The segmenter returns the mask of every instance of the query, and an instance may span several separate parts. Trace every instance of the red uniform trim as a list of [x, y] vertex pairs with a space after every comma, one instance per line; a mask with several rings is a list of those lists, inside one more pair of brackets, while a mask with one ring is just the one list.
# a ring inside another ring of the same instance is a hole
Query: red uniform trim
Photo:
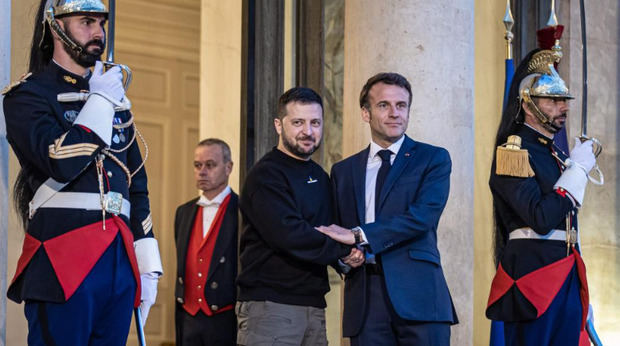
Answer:
[[87, 132], [90, 133], [92, 132], [90, 129], [85, 126], [81, 125], [77, 125]]
[[65, 295], [65, 300], [68, 300], [77, 289], [83, 280], [93, 267], [101, 256], [112, 242], [118, 231], [118, 229], [113, 222], [107, 222], [105, 231], [102, 230], [102, 223], [91, 224], [71, 231], [43, 242], [43, 245]]
[[547, 309], [561, 288], [571, 270], [575, 262], [575, 256], [568, 256], [560, 260], [531, 272], [516, 280], [516, 285], [529, 302], [533, 304], [537, 311], [537, 318], [541, 316]]
[[586, 330], [584, 329], [586, 328], [582, 328], [579, 339], [579, 346], [591, 346], [590, 340]]
[[63, 291], [66, 301], [72, 296], [99, 259], [115, 238], [116, 234], [120, 231], [134, 274], [137, 286], [134, 304], [136, 308], [140, 303], [140, 280], [137, 263], [133, 246], [133, 235], [125, 223], [117, 215], [106, 220], [106, 227], [104, 231], [102, 221], [79, 228], [42, 242], [27, 234], [25, 238], [22, 253], [18, 262], [17, 270], [12, 282], [18, 278], [41, 245], [45, 250]]
[[17, 268], [13, 278], [11, 282], [11, 285], [16, 281], [32, 258], [41, 245], [42, 243], [38, 240], [30, 235], [31, 234], [26, 233], [23, 245], [22, 252], [19, 259], [18, 258]]
[[500, 262], [496, 274], [492, 282], [491, 289], [488, 300], [487, 308], [501, 298], [512, 286], [515, 282], [504, 270]]
[[136, 308], [140, 305], [141, 301], [141, 285], [140, 274], [139, 270], [136, 256], [133, 242], [134, 242], [133, 234], [129, 228], [121, 218], [117, 216], [114, 216], [113, 219], [120, 230], [132, 269], [134, 274], [134, 278], [136, 281], [136, 292], [134, 300], [134, 308]]
[[559, 291], [565, 281], [573, 266], [576, 265], [577, 272], [580, 282], [580, 298], [582, 306], [582, 319], [581, 330], [584, 330], [588, 312], [589, 304], [589, 296], [585, 265], [580, 255], [573, 246], [571, 255], [538, 269], [515, 280], [508, 275], [500, 264], [491, 285], [491, 290], [487, 304], [487, 308], [501, 298], [515, 284], [524, 296], [535, 308], [539, 317], [545, 312]]
[[581, 329], [584, 330], [587, 318], [589, 307], [589, 293], [586, 272], [585, 264], [582, 258], [578, 252], [573, 248], [573, 253], [576, 259], [577, 271], [580, 281], [580, 292], [582, 307], [582, 322]]
[[[206, 237], [203, 236], [203, 207], [199, 208], [195, 218], [186, 256], [184, 300], [183, 308], [193, 316], [200, 310], [208, 316], [232, 309], [232, 305], [220, 308], [215, 313], [211, 310], [205, 296], [204, 292], [208, 277], [211, 261], [218, 236], [231, 195], [229, 194], [221, 203], [211, 224]], [[204, 273], [199, 277], [197, 273]], [[199, 262], [199, 258], [204, 260]]]

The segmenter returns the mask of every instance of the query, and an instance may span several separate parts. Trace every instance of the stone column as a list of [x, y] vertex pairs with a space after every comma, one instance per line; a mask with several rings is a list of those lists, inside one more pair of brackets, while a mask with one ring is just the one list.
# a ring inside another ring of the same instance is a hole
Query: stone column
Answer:
[[494, 225], [492, 195], [488, 184], [492, 161], [495, 150], [495, 137], [501, 116], [505, 75], [505, 67], [504, 63], [506, 56], [504, 35], [505, 29], [502, 23], [506, 4], [500, 1], [489, 2], [484, 0], [476, 0], [475, 23], [475, 95], [474, 99], [475, 135], [474, 228], [474, 280], [473, 287], [474, 291], [473, 326], [474, 331], [473, 340], [473, 345], [488, 345], [490, 333], [490, 320], [486, 318], [485, 312], [492, 279], [496, 272], [493, 260], [493, 244]]
[[[8, 223], [8, 197], [9, 193], [8, 184], [8, 144], [6, 138], [6, 131], [4, 118], [3, 107], [0, 106], [0, 263], [7, 264], [7, 245]], [[0, 2], [0, 88], [2, 88], [10, 82], [10, 61], [11, 56], [10, 52], [11, 34], [11, 3], [8, 1]], [[3, 293], [0, 299], [0, 344], [4, 346], [6, 339], [6, 297]], [[0, 267], [0, 292], [6, 292], [7, 282], [7, 267], [4, 265]], [[0, 96], [0, 105], [2, 104], [3, 97]]]
[[384, 71], [393, 71], [401, 73], [412, 83], [413, 93], [408, 135], [417, 140], [444, 147], [449, 150], [452, 160], [451, 191], [449, 200], [438, 228], [439, 245], [444, 270], [460, 321], [452, 330], [452, 345], [471, 345], [473, 332], [473, 246], [474, 124], [474, 0], [438, 1], [385, 1], [359, 0], [345, 2], [344, 116], [343, 121], [343, 157], [349, 156], [368, 145], [370, 137], [368, 126], [361, 120], [358, 99], [360, 90], [367, 79], [376, 73]]
[[[6, 77], [13, 81], [17, 80], [28, 71], [28, 67], [32, 37], [33, 24], [40, 1], [36, 0], [22, 0], [18, 1], [7, 1], [0, 3], [0, 27], [1, 48], [5, 45], [10, 45], [10, 56], [8, 49], [0, 48], [1, 61], [4, 65], [5, 53], [10, 61], [10, 68], [0, 68], [2, 80]], [[0, 211], [0, 222], [5, 222], [8, 218], [7, 256], [6, 261], [1, 263], [6, 263], [6, 269], [2, 269], [3, 273], [2, 278], [10, 282], [15, 271], [17, 262], [21, 252], [25, 232], [11, 202], [12, 195], [11, 191], [20, 167], [19, 163], [13, 152], [9, 149], [9, 154], [0, 158], [0, 166], [8, 162], [8, 185], [0, 194], [0, 196], [8, 196], [9, 206], [6, 214]], [[6, 345], [25, 345], [27, 341], [27, 322], [24, 316], [24, 305], [8, 300], [6, 304]], [[6, 288], [5, 286], [1, 296], [6, 298]], [[10, 30], [4, 29], [4, 25], [10, 25]], [[11, 3], [10, 9], [6, 3]], [[4, 185], [4, 178], [0, 178]], [[2, 127], [5, 121], [2, 119]]]
[[[605, 176], [605, 186], [588, 185], [584, 202], [579, 214], [579, 228], [581, 235], [582, 254], [587, 267], [590, 301], [593, 306], [597, 331], [603, 343], [608, 344], [620, 339], [620, 332], [617, 327], [619, 320], [617, 312], [620, 308], [620, 300], [617, 293], [620, 289], [620, 258], [619, 254], [620, 236], [619, 230], [620, 208], [620, 188], [618, 184], [618, 170], [620, 166], [620, 143], [619, 139], [620, 123], [619, 113], [620, 107], [620, 47], [618, 40], [620, 33], [620, 3], [616, 0], [585, 1], [588, 62], [588, 135], [598, 138], [605, 147], [597, 162]], [[565, 57], [560, 65], [560, 74], [567, 77], [570, 91], [575, 97], [570, 106], [568, 130], [569, 144], [573, 145], [572, 137], [579, 136], [581, 129], [580, 122], [583, 96], [582, 89], [582, 46], [579, 1], [575, 0], [562, 7], [561, 19], [560, 23], [567, 27], [562, 41]]]
[[241, 80], [242, 0], [230, 1], [202, 0], [200, 63], [200, 139], [211, 137], [217, 137], [227, 142], [230, 146], [234, 167], [229, 182], [234, 191], [239, 192], [239, 173], [243, 164], [240, 159], [241, 127]]

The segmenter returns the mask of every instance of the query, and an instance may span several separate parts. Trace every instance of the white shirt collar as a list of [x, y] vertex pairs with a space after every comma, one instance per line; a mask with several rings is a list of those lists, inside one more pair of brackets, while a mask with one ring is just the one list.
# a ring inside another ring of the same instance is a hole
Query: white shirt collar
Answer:
[[201, 192], [199, 199], [196, 203], [198, 205], [204, 207], [213, 205], [218, 206], [222, 203], [225, 198], [231, 193], [231, 188], [227, 185], [223, 191], [221, 192], [211, 200], [207, 199]]
[[370, 144], [370, 148], [369, 152], [368, 161], [370, 161], [374, 160], [380, 150], [389, 149], [392, 153], [392, 155], [396, 155], [400, 149], [404, 141], [406, 135], [402, 135], [401, 138], [392, 144], [387, 148], [383, 148], [371, 140]]

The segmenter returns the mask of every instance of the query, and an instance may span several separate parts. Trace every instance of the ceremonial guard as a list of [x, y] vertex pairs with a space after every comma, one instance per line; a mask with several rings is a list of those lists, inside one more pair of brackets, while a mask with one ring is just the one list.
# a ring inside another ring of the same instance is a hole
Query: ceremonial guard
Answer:
[[552, 49], [536, 49], [525, 57], [515, 73], [511, 86], [507, 105], [503, 113], [496, 139], [497, 150], [492, 166], [490, 183], [493, 199], [496, 229], [495, 235], [497, 272], [492, 284], [486, 314], [491, 319], [505, 322], [505, 345], [577, 345], [587, 341], [587, 335], [583, 332], [588, 311], [588, 291], [584, 264], [580, 256], [577, 214], [582, 204], [590, 170], [596, 165], [592, 141], [576, 140], [569, 157], [554, 145], [553, 137], [565, 124], [568, 108], [568, 100], [573, 98], [555, 68], [561, 57], [561, 49], [557, 40]]
[[14, 189], [16, 206], [23, 219], [26, 232], [22, 252], [15, 275], [8, 289], [8, 297], [19, 303], [25, 300], [25, 314], [28, 321], [28, 345], [125, 345], [134, 307], [140, 306], [143, 322], [156, 296], [158, 279], [162, 272], [157, 242], [153, 236], [144, 163], [136, 138], [142, 138], [134, 125], [120, 67], [110, 63], [106, 69], [99, 60], [106, 42], [104, 26], [108, 17], [108, 10], [100, 0], [48, 0], [41, 3], [35, 24], [30, 61], [30, 74], [5, 90], [4, 107], [8, 139], [22, 167]]

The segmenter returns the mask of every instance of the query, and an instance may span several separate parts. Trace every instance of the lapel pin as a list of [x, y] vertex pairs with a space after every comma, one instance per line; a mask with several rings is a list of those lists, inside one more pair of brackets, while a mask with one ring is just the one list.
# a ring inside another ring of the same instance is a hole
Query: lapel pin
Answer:
[[410, 155], [407, 151], [404, 155], [405, 157], [409, 157]]
[[315, 183], [319, 180], [313, 179], [310, 175], [308, 178], [307, 184], [310, 184]]

